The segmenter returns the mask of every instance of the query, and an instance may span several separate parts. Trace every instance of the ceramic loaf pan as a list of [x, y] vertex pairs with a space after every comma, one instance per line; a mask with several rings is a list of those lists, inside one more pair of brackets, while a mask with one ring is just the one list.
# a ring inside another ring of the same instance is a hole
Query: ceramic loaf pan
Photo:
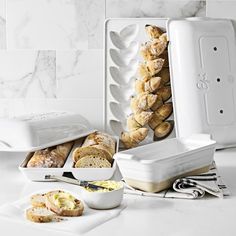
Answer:
[[[121, 131], [127, 131], [127, 127], [126, 124], [128, 116], [132, 114], [130, 107], [130, 98], [135, 95], [134, 83], [136, 79], [141, 79], [137, 72], [139, 63], [144, 61], [143, 60], [140, 55], [140, 45], [150, 40], [145, 31], [145, 25], [154, 25], [159, 27], [166, 32], [166, 27], [167, 19], [149, 18], [119, 18], [117, 19], [108, 19], [105, 23], [105, 32], [104, 39], [105, 37], [104, 54], [105, 60], [104, 75], [105, 83], [104, 98], [105, 96], [104, 105], [104, 124], [106, 131], [120, 137]], [[144, 144], [153, 142], [153, 130], [149, 127], [148, 136], [139, 144]], [[171, 134], [167, 137], [171, 138], [175, 137], [175, 129], [173, 129]], [[173, 114], [167, 120], [174, 120]], [[172, 101], [170, 99], [166, 102]]]
[[0, 151], [21, 152], [29, 152], [39, 150], [48, 147], [67, 142], [89, 134], [93, 132], [94, 130], [89, 123], [85, 118], [78, 114], [67, 112], [55, 112], [32, 114], [10, 118], [0, 118]]
[[158, 192], [170, 187], [176, 178], [187, 175], [197, 174], [208, 171], [212, 163], [215, 149], [215, 141], [211, 140], [209, 135], [202, 134], [191, 135], [189, 138], [175, 138], [149, 144], [121, 152], [115, 154], [114, 159], [115, 158], [124, 179], [130, 186], [149, 192]]
[[[62, 176], [64, 172], [68, 172], [72, 173], [75, 178], [81, 180], [92, 181], [105, 180], [110, 179], [113, 175], [116, 169], [116, 162], [114, 159], [111, 168], [74, 168], [73, 164], [74, 165], [72, 157], [73, 150], [77, 147], [82, 146], [83, 142], [87, 135], [86, 136], [76, 139], [74, 145], [67, 158], [63, 167], [61, 168], [32, 168], [26, 167], [27, 164], [33, 154], [33, 152], [29, 153], [26, 157], [25, 159], [19, 167], [19, 170], [24, 174], [27, 179], [34, 181], [51, 181], [49, 180], [45, 180], [45, 176], [47, 175], [51, 175]], [[120, 140], [116, 137], [113, 138], [116, 140], [116, 152], [118, 151], [119, 141]]]
[[209, 133], [217, 143], [216, 148], [222, 148], [236, 145], [236, 54], [236, 47], [235, 32], [232, 21], [227, 19], [197, 18], [192, 18], [188, 19], [173, 19], [168, 21], [169, 54], [169, 58], [171, 66], [171, 78], [176, 130], [177, 137], [186, 137], [193, 133]]

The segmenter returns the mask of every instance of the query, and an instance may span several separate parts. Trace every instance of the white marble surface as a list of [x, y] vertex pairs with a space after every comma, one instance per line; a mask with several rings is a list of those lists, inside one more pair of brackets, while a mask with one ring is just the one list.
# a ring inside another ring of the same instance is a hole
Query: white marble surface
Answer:
[[23, 49], [27, 48], [32, 49], [73, 49], [102, 48], [102, 30], [105, 13], [105, 0], [48, 0], [8, 0], [7, 5], [7, 23], [8, 45], [9, 49]]
[[55, 61], [55, 51], [46, 51], [20, 50], [16, 51], [2, 50], [0, 53], [0, 98], [53, 98], [56, 96], [55, 91], [56, 86]]
[[167, 1], [159, 0], [155, 0], [157, 1], [151, 0], [106, 0], [106, 17], [182, 17], [201, 16], [205, 16], [206, 6], [206, 1], [184, 0], [179, 1], [173, 0], [165, 0]]
[[6, 47], [6, 0], [0, 0], [0, 49], [5, 49]]
[[[236, 216], [236, 184], [235, 180], [236, 176], [236, 149], [229, 149], [215, 153], [215, 158], [219, 171], [230, 190], [231, 196], [224, 199], [220, 199], [212, 197], [196, 200], [184, 200], [164, 199], [125, 195], [124, 200], [127, 204], [127, 208], [117, 217], [103, 224], [84, 235], [93, 236], [103, 235], [101, 236], [139, 235], [188, 236], [210, 236], [208, 235], [220, 236], [224, 235], [231, 236], [236, 236], [235, 220]], [[76, 187], [60, 183], [49, 183], [31, 182], [25, 179], [17, 168], [24, 158], [26, 154], [0, 153], [0, 187], [1, 191], [0, 198], [0, 205], [17, 200], [35, 191], [39, 191], [46, 188], [71, 188], [71, 191], [76, 191]], [[35, 230], [27, 225], [15, 223], [0, 218], [0, 223], [1, 233], [5, 235], [18, 235], [20, 231], [23, 236], [39, 236], [44, 235], [59, 236], [74, 235], [61, 232], [49, 232], [43, 229], [44, 225], [42, 225]]]
[[66, 51], [57, 51], [56, 69], [57, 79], [57, 98], [76, 98], [83, 99], [81, 98], [94, 99], [102, 99], [103, 95], [103, 60], [102, 62], [103, 54], [103, 50], [68, 50]]

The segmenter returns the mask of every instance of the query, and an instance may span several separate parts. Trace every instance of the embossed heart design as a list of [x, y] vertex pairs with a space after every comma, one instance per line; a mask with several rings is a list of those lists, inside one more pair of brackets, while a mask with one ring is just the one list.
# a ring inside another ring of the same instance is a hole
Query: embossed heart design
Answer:
[[127, 105], [123, 104], [121, 104], [114, 102], [110, 102], [110, 110], [114, 117], [118, 120], [122, 122], [125, 122], [127, 116], [130, 112], [130, 109], [128, 103]]
[[137, 35], [139, 30], [139, 26], [137, 24], [133, 24], [125, 27], [118, 33], [119, 32], [112, 31], [110, 32], [110, 36], [111, 40], [115, 47], [116, 47], [119, 49], [124, 49], [128, 47], [129, 47], [130, 43], [135, 39]]
[[120, 103], [125, 103], [129, 102], [130, 98], [134, 95], [134, 90], [133, 92], [132, 86], [120, 86], [113, 84], [111, 84], [110, 87], [110, 91], [114, 99]]
[[137, 42], [132, 42], [128, 48], [119, 50], [117, 49], [110, 49], [110, 55], [114, 63], [119, 66], [125, 66], [129, 65], [129, 64], [133, 58], [137, 55], [139, 47], [139, 46]]

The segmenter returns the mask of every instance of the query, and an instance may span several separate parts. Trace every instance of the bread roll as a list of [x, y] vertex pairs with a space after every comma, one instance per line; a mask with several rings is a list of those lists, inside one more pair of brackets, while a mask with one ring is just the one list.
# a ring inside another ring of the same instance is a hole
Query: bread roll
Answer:
[[174, 126], [174, 122], [172, 121], [165, 121], [163, 122], [156, 127], [154, 131], [155, 139], [156, 140], [160, 140], [166, 138], [172, 131]]
[[109, 135], [105, 133], [99, 132], [95, 132], [89, 135], [88, 135], [84, 142], [82, 146], [75, 149], [73, 153], [73, 159], [75, 163], [81, 158], [88, 155], [95, 155], [95, 156], [104, 158], [111, 162], [112, 162], [113, 158], [113, 156], [115, 153], [115, 149], [116, 145], [115, 144], [115, 140]]
[[46, 168], [62, 168], [68, 155], [73, 145], [73, 142], [68, 142], [63, 144], [62, 144], [52, 147], [51, 147], [41, 150], [35, 152], [27, 164], [27, 167]]
[[134, 115], [130, 115], [127, 119], [127, 129], [130, 131], [138, 129], [142, 127], [140, 123], [138, 123], [134, 117]]
[[134, 114], [134, 119], [142, 126], [146, 125], [151, 119], [153, 115], [153, 112], [146, 111], [142, 111], [142, 112]]
[[128, 148], [136, 147], [139, 143], [145, 139], [148, 133], [148, 129], [146, 128], [140, 128], [138, 129], [133, 131], [127, 132], [122, 132], [121, 136], [121, 140], [125, 147]]
[[163, 30], [162, 30], [158, 27], [154, 25], [145, 25], [145, 29], [147, 34], [150, 38], [151, 39], [157, 39], [163, 34]]

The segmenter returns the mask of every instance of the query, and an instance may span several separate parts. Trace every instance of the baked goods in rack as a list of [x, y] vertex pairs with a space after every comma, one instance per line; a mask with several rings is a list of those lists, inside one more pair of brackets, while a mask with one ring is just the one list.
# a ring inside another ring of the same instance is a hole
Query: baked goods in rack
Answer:
[[58, 168], [63, 167], [63, 166], [68, 155], [73, 146], [73, 142], [69, 142], [62, 144], [52, 147], [47, 148], [42, 150], [36, 151], [28, 162], [26, 167], [48, 168]]
[[164, 33], [163, 30], [162, 31], [159, 27], [152, 25], [147, 25], [149, 24], [145, 25], [145, 29], [147, 34], [150, 38], [151, 39], [157, 39]]
[[154, 39], [153, 41], [146, 42], [146, 43], [142, 45], [140, 51], [141, 55], [145, 61], [149, 61], [157, 59], [161, 55], [167, 50], [165, 50], [167, 46], [167, 37], [165, 37], [165, 34], [162, 34], [158, 39]]
[[142, 112], [134, 114], [134, 119], [142, 126], [146, 125], [151, 119], [153, 115], [153, 112], [147, 111], [142, 111]]
[[111, 163], [105, 158], [99, 157], [95, 155], [88, 155], [81, 158], [76, 162], [75, 167], [78, 168], [111, 168]]
[[148, 129], [146, 128], [139, 128], [139, 129], [128, 132], [123, 132], [121, 135], [121, 139], [125, 147], [128, 148], [136, 147], [139, 143], [145, 139], [148, 133]]
[[174, 123], [172, 122], [174, 121], [165, 121], [163, 122], [156, 127], [154, 131], [155, 136], [155, 140], [160, 140], [164, 138], [172, 131]]
[[107, 159], [111, 164], [113, 160], [113, 155], [115, 154], [115, 150], [116, 146], [115, 141], [112, 136], [108, 135], [108, 134], [100, 132], [95, 132], [89, 135], [88, 135], [81, 147], [76, 148], [73, 152], [73, 159], [75, 163], [81, 158], [85, 156], [92, 155], [103, 158]]
[[171, 115], [173, 111], [173, 107], [171, 102], [167, 103], [166, 103], [159, 107], [154, 113], [152, 117], [149, 122], [149, 125], [153, 130], [165, 120]]
[[69, 193], [64, 191], [58, 190], [56, 191], [51, 191], [47, 193], [43, 194], [36, 194], [32, 196], [31, 197], [31, 203], [32, 207], [26, 210], [26, 218], [31, 221], [37, 223], [46, 223], [54, 221], [59, 221], [63, 220], [57, 216], [67, 216], [71, 217], [80, 216], [82, 215], [84, 209], [84, 205], [81, 201], [77, 199]]
[[168, 84], [170, 81], [170, 76], [169, 69], [170, 68], [166, 67], [162, 69], [158, 74], [159, 77], [161, 77], [161, 83], [164, 85]]
[[127, 128], [128, 132], [121, 132], [121, 140], [125, 148], [131, 148], [136, 146], [147, 137], [149, 126], [154, 134], [153, 140], [159, 140], [168, 136], [172, 131], [174, 125], [173, 121], [167, 121], [173, 112], [172, 103], [167, 101], [171, 98], [170, 76], [169, 71], [168, 51], [167, 48], [168, 43], [167, 34], [160, 28], [154, 25], [146, 25], [145, 28], [146, 32], [150, 39], [150, 40], [142, 44], [140, 48], [140, 53], [143, 59], [143, 61], [139, 64], [138, 69], [139, 78], [135, 82], [135, 89], [136, 95], [131, 98], [130, 105], [132, 113], [127, 119]]
[[71, 216], [69, 217], [81, 216], [83, 212], [84, 208], [83, 203], [70, 194], [66, 192], [60, 190], [56, 191], [48, 192], [45, 197], [46, 199], [46, 207], [60, 216]]
[[141, 128], [142, 126], [142, 125], [138, 123], [134, 117], [134, 115], [130, 115], [129, 117], [128, 115], [127, 122], [127, 127], [129, 131], [135, 130]]
[[137, 94], [139, 94], [145, 92], [153, 93], [154, 92], [160, 87], [161, 83], [161, 77], [152, 77], [151, 79], [145, 82], [146, 81], [140, 80], [136, 80], [135, 83], [135, 90]]
[[56, 215], [56, 214], [49, 210], [45, 207], [33, 207], [26, 210], [26, 218], [31, 221], [37, 223], [44, 223], [51, 222], [55, 219]]
[[155, 102], [157, 98], [157, 95], [148, 93], [149, 92], [146, 92], [139, 94], [135, 97], [131, 98], [131, 102], [130, 107], [131, 105], [131, 110], [135, 113], [139, 113], [139, 112], [147, 110], [151, 108]]
[[139, 66], [139, 73], [142, 79], [147, 80], [154, 76], [159, 72], [160, 72], [164, 64], [164, 61], [166, 61], [162, 58], [157, 58], [157, 59], [149, 61], [144, 62], [146, 63], [141, 63]]

